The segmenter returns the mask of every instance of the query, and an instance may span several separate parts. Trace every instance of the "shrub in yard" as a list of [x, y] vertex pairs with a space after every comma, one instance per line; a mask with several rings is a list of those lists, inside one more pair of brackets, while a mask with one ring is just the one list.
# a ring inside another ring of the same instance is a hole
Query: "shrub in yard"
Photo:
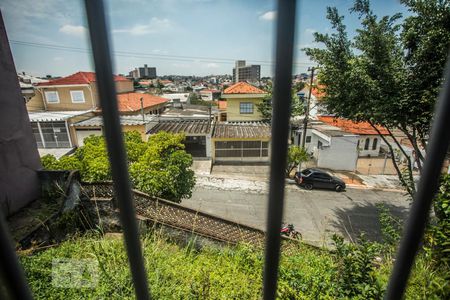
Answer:
[[[191, 198], [191, 191], [195, 184], [194, 172], [190, 168], [193, 162], [192, 156], [185, 151], [183, 141], [186, 136], [179, 134], [173, 134], [162, 132], [151, 136], [147, 142], [143, 141], [140, 133], [133, 131], [124, 133], [124, 140], [127, 153], [131, 179], [135, 188], [151, 195], [178, 202], [183, 198]], [[73, 156], [65, 156], [58, 160], [54, 157], [49, 155], [42, 157], [43, 168], [50, 170], [79, 169], [84, 181], [91, 182], [107, 181], [112, 179], [105, 139], [101, 136], [92, 136], [84, 139], [84, 146], [78, 148]]]

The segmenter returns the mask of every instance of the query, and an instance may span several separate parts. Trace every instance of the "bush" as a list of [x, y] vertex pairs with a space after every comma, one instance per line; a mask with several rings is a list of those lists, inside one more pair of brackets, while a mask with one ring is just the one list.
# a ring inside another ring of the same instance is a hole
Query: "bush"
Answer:
[[[150, 137], [148, 142], [143, 141], [140, 133], [136, 131], [132, 131], [124, 133], [124, 140], [127, 153], [131, 178], [135, 188], [151, 195], [178, 202], [183, 198], [189, 198], [195, 183], [194, 173], [190, 168], [193, 162], [192, 156], [185, 151], [183, 141], [185, 137], [184, 135], [161, 132]], [[92, 135], [84, 139], [84, 146], [78, 148], [73, 156], [65, 156], [58, 161], [54, 156], [47, 155], [42, 158], [43, 167], [49, 170], [74, 169], [80, 170], [82, 180], [90, 182], [110, 181], [112, 178], [106, 144], [104, 137]]]

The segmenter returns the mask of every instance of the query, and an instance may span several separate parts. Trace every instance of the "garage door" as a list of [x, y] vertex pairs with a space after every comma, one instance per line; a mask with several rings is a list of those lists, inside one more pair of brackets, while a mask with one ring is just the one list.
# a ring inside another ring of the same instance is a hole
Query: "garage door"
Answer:
[[230, 160], [234, 159], [243, 160], [264, 160], [268, 158], [269, 149], [268, 151], [269, 143], [266, 141], [215, 141], [215, 156], [216, 160]]

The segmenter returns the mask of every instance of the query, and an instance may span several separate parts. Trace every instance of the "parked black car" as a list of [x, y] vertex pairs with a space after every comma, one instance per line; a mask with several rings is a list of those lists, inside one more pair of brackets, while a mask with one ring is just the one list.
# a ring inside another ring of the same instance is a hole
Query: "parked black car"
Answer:
[[338, 192], [345, 190], [346, 186], [343, 180], [337, 177], [333, 176], [322, 170], [310, 168], [309, 169], [305, 169], [295, 174], [295, 179], [296, 183], [308, 190], [315, 188], [332, 189]]

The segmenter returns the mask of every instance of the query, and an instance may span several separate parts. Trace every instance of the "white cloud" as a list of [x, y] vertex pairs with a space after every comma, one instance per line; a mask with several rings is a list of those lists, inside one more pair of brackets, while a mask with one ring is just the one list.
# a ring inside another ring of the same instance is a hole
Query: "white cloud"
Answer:
[[172, 27], [172, 23], [167, 19], [166, 18], [162, 19], [154, 17], [153, 17], [148, 24], [138, 24], [130, 28], [122, 29], [116, 29], [112, 31], [115, 33], [126, 33], [137, 36], [157, 33], [162, 31], [166, 31]]
[[306, 30], [305, 28], [305, 33], [309, 34], [313, 34], [313, 33], [317, 32], [317, 30], [312, 28], [307, 28]]
[[276, 12], [274, 11], [268, 11], [259, 16], [259, 19], [265, 21], [272, 21], [276, 19]]
[[207, 63], [206, 66], [206, 68], [217, 68], [220, 66], [216, 63]]
[[53, 60], [57, 62], [62, 61], [63, 61], [63, 58], [58, 56], [56, 57], [54, 57]]
[[82, 26], [67, 25], [63, 25], [59, 30], [59, 32], [69, 35], [76, 36], [80, 37], [84, 35], [87, 31], [86, 27]]

